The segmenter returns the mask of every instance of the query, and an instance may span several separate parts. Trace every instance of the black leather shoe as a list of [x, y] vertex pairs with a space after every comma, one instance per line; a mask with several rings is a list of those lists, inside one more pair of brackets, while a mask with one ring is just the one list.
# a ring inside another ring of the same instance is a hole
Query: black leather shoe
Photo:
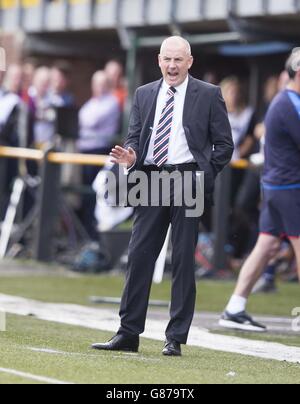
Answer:
[[173, 340], [167, 340], [165, 344], [165, 346], [162, 353], [163, 353], [164, 356], [175, 356], [177, 357], [182, 356], [180, 343], [177, 342]]
[[134, 337], [136, 336], [115, 335], [109, 342], [105, 343], [97, 343], [92, 345], [92, 349], [98, 350], [113, 351], [128, 352], [132, 352], [137, 353], [139, 349], [139, 336]]

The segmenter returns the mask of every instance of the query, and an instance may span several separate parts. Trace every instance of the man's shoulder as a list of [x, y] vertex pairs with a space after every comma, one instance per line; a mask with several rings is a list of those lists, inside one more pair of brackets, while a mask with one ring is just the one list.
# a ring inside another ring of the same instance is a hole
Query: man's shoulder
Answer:
[[197, 86], [201, 89], [203, 89], [207, 91], [215, 94], [216, 92], [220, 91], [220, 87], [209, 83], [195, 78], [191, 76], [190, 75], [190, 80], [193, 84], [193, 85]]
[[282, 91], [276, 95], [272, 101], [269, 107], [267, 114], [267, 118], [271, 117], [274, 118], [279, 118], [283, 115], [284, 116], [286, 116], [286, 109], [291, 110], [293, 106], [292, 105], [289, 99], [287, 91]]

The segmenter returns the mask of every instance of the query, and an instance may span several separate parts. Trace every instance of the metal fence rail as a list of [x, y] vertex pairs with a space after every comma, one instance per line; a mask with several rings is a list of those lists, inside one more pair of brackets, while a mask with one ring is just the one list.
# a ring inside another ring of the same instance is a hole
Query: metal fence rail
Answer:
[[38, 150], [20, 148], [16, 148], [0, 146], [0, 183], [3, 184], [5, 179], [6, 171], [5, 163], [6, 159], [14, 159], [30, 161], [34, 161], [39, 163], [39, 172], [42, 181], [38, 191], [37, 198], [38, 211], [37, 222], [38, 224], [36, 233], [34, 237], [34, 258], [40, 261], [51, 261], [53, 258], [52, 249], [55, 225], [59, 209], [60, 182], [61, 172], [61, 165], [68, 164], [86, 166], [96, 166], [103, 167], [109, 160], [109, 156], [65, 153], [51, 151], [45, 152]]
[[47, 159], [49, 163], [56, 164], [69, 164], [86, 166], [91, 165], [102, 167], [107, 163], [109, 159], [108, 156], [98, 155], [91, 155], [76, 153], [72, 153], [52, 152], [46, 153], [42, 151], [33, 149], [19, 148], [0, 146], [0, 158], [4, 158], [21, 159], [35, 161], [42, 161], [47, 154]]
[[[45, 152], [38, 150], [6, 147], [0, 146], [0, 183], [4, 183], [1, 177], [5, 175], [5, 169], [3, 170], [3, 162], [8, 158], [29, 160], [39, 162], [40, 177], [42, 179], [37, 198], [38, 208], [38, 225], [35, 237], [35, 249], [34, 258], [40, 261], [49, 261], [53, 258], [51, 249], [54, 233], [54, 228], [59, 208], [60, 183], [61, 165], [68, 164], [86, 166], [92, 165], [102, 167], [108, 163], [110, 157], [101, 155], [91, 155], [72, 153], [64, 153], [51, 151]], [[248, 160], [240, 160], [233, 163], [222, 172], [217, 179], [215, 197], [215, 206], [213, 218], [213, 231], [215, 235], [214, 262], [214, 267], [216, 270], [225, 269], [227, 260], [225, 248], [229, 223], [230, 209], [231, 168], [238, 169], [250, 169], [250, 164]]]

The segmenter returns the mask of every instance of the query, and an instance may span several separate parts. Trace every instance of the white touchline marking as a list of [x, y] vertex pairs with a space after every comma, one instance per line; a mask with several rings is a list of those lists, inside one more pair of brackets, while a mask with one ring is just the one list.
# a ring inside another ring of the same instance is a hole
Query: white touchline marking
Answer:
[[[119, 318], [117, 310], [103, 309], [77, 305], [45, 303], [38, 301], [12, 296], [0, 294], [0, 305], [2, 309], [9, 313], [24, 316], [33, 315], [38, 319], [59, 323], [83, 327], [96, 330], [107, 331], [115, 333], [119, 326]], [[300, 348], [271, 342], [252, 340], [224, 335], [212, 334], [209, 331], [193, 326], [190, 333], [189, 345], [201, 348], [224, 352], [228, 352], [237, 354], [270, 360], [285, 361], [291, 363], [300, 363]], [[165, 338], [165, 322], [157, 320], [148, 320], [146, 326], [146, 332], [142, 335], [146, 338], [162, 342]]]
[[40, 382], [49, 384], [62, 385], [71, 385], [75, 383], [66, 382], [54, 379], [36, 375], [33, 375], [29, 373], [19, 371], [12, 369], [0, 368], [0, 373], [4, 373], [24, 378]]
[[68, 355], [71, 354], [66, 352], [60, 351], [58, 351], [50, 349], [34, 348], [28, 347], [27, 349], [33, 352], [44, 353], [58, 355]]
[[156, 363], [161, 362], [161, 359], [150, 358], [146, 358], [142, 356], [127, 356], [119, 355], [115, 355], [111, 357], [114, 359], [121, 359], [132, 360], [136, 360], [144, 362], [152, 362]]
[[[25, 347], [25, 349], [34, 352], [39, 353], [43, 353], [53, 355], [70, 356], [85, 357], [89, 358], [94, 357], [99, 357], [99, 356], [98, 352], [97, 354], [85, 353], [87, 354], [81, 353], [67, 352], [41, 348]], [[102, 355], [103, 357], [106, 355]]]
[[[33, 352], [42, 353], [53, 355], [69, 356], [74, 357], [72, 356], [83, 357], [95, 357], [99, 358], [99, 354], [86, 354], [67, 352], [54, 350], [50, 349], [40, 348], [26, 347], [26, 349]], [[147, 358], [135, 353], [121, 353], [118, 355], [116, 355], [111, 358], [118, 359], [129, 359], [152, 362], [159, 362], [160, 360], [161, 359]], [[100, 356], [105, 357], [105, 354]]]

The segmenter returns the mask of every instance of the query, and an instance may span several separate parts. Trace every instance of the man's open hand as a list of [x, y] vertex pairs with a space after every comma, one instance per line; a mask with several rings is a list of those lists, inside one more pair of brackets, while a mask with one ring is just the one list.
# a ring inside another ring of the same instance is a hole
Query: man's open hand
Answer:
[[111, 162], [117, 164], [125, 166], [128, 168], [132, 167], [136, 162], [137, 158], [135, 151], [130, 147], [127, 149], [125, 149], [119, 146], [114, 147], [112, 150], [110, 154], [112, 158]]

